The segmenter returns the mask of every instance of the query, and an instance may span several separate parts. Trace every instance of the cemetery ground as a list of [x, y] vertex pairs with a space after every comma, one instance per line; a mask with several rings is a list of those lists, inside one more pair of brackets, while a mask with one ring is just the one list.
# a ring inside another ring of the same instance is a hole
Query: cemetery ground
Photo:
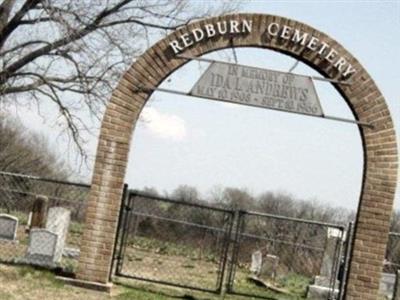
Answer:
[[[135, 280], [129, 280], [115, 276], [113, 292], [111, 296], [107, 294], [70, 286], [56, 279], [56, 274], [43, 268], [39, 268], [23, 265], [0, 264], [0, 300], [11, 299], [100, 299], [147, 299], [151, 300], [172, 299], [221, 299], [221, 297], [215, 294], [151, 284]], [[191, 285], [214, 287], [218, 264], [215, 257], [209, 256], [206, 252], [200, 257], [192, 249], [179, 246], [172, 243], [161, 243], [157, 240], [146, 238], [135, 238], [135, 244], [127, 246], [126, 257], [123, 268], [124, 273], [136, 274], [143, 277], [170, 280]], [[280, 284], [292, 292], [293, 296], [278, 295], [265, 289], [248, 280], [248, 266], [239, 265], [236, 272], [235, 289], [243, 293], [259, 294], [265, 297], [270, 296], [276, 299], [301, 299], [305, 294], [306, 288], [309, 283], [309, 279], [298, 276], [289, 276], [281, 280]], [[26, 220], [22, 217], [18, 230], [19, 242], [11, 247], [15, 250], [7, 253], [23, 257], [28, 243], [28, 236], [25, 232], [25, 226]], [[67, 242], [68, 246], [78, 246], [83, 227], [78, 223], [72, 222]], [[64, 258], [62, 262], [63, 269], [69, 272], [73, 272], [77, 264], [76, 260]], [[223, 299], [256, 299], [251, 297], [243, 297], [231, 295], [226, 295]], [[6, 260], [6, 256], [1, 258]]]
[[[101, 299], [147, 299], [151, 300], [172, 299], [221, 299], [219, 295], [146, 283], [135, 280], [129, 280], [119, 277], [115, 277], [113, 291], [111, 297], [107, 294], [70, 286], [56, 279], [56, 274], [48, 270], [22, 265], [0, 264], [0, 300], [11, 299]], [[213, 287], [216, 279], [218, 262], [216, 258], [205, 251], [195, 251], [190, 247], [186, 247], [172, 243], [161, 242], [155, 239], [141, 237], [137, 237], [127, 247], [123, 270], [127, 274], [137, 275], [147, 278], [153, 278], [169, 280], [190, 285], [206, 286]], [[288, 276], [280, 280], [280, 285], [292, 292], [292, 296], [278, 295], [265, 289], [248, 280], [248, 266], [239, 265], [236, 271], [235, 290], [244, 293], [259, 294], [265, 297], [270, 296], [276, 299], [301, 299], [305, 294], [306, 288], [310, 279], [295, 275]], [[21, 214], [18, 230], [19, 243], [9, 245], [12, 249], [1, 254], [23, 257], [26, 251], [28, 240], [28, 235], [25, 231], [26, 217]], [[82, 224], [75, 222], [71, 222], [67, 243], [69, 247], [78, 247], [83, 228]], [[74, 272], [77, 263], [76, 259], [63, 258], [61, 265], [66, 272]], [[231, 295], [226, 295], [223, 299], [254, 299], [251, 297], [243, 297]], [[0, 257], [6, 262], [8, 257]]]
[[[27, 299], [31, 300], [56, 299], [69, 299], [76, 300], [80, 299], [91, 300], [120, 299], [131, 299], [158, 300], [171, 299], [178, 295], [167, 291], [163, 291], [140, 286], [132, 287], [117, 284], [113, 287], [111, 295], [104, 293], [72, 286], [65, 284], [56, 278], [55, 274], [49, 271], [28, 266], [20, 266], [0, 265], [0, 300], [12, 300]], [[198, 298], [202, 300], [207, 298]]]
[[[138, 235], [128, 240], [121, 270], [123, 274], [144, 278], [213, 290], [216, 286], [220, 266], [219, 247], [205, 242], [201, 239], [196, 242], [183, 242], [179, 239], [165, 240], [161, 237], [147, 237]], [[16, 211], [9, 211], [13, 215], [18, 217], [17, 235], [18, 239], [17, 243], [3, 242], [0, 260], [4, 262], [17, 263], [15, 267], [0, 265], [0, 287], [3, 294], [0, 299], [53, 299], [52, 293], [58, 293], [67, 299], [91, 299], [91, 291], [73, 288], [54, 279], [55, 274], [50, 272], [23, 266], [29, 243], [29, 234], [26, 230], [27, 222], [27, 214]], [[305, 298], [308, 284], [309, 285], [313, 279], [284, 271], [278, 272], [285, 275], [274, 280], [273, 285], [286, 291], [287, 293], [277, 293], [264, 286], [258, 286], [256, 281], [249, 280], [250, 273], [250, 262], [242, 262], [237, 264], [234, 283], [234, 292], [275, 299], [289, 300]], [[216, 294], [195, 292], [187, 289], [172, 288], [114, 276], [114, 282], [118, 283], [114, 291], [115, 295], [108, 297], [104, 294], [100, 295], [105, 299], [111, 298], [122, 299], [127, 294], [132, 296], [125, 299], [178, 299], [188, 295], [197, 299], [221, 299]], [[70, 221], [65, 246], [71, 249], [79, 249], [81, 239], [83, 231], [83, 224], [76, 221]], [[77, 257], [65, 256], [56, 264], [63, 269], [63, 274], [71, 275], [76, 271]], [[254, 299], [251, 297], [240, 297], [229, 294], [223, 299]], [[18, 298], [21, 293], [30, 297]], [[96, 295], [93, 299], [103, 299]], [[133, 283], [136, 289], [129, 288]], [[41, 288], [36, 288], [42, 286], [42, 282], [47, 283]], [[228, 269], [224, 276], [230, 274]], [[250, 251], [247, 258], [252, 256]], [[5, 289], [1, 286], [5, 284]]]
[[172, 288], [151, 284], [146, 284], [138, 282], [133, 283], [130, 281], [127, 283], [121, 280], [114, 284], [111, 295], [101, 292], [76, 287], [68, 285], [57, 279], [55, 275], [50, 271], [27, 266], [20, 266], [0, 265], [0, 300], [20, 300], [67, 299], [76, 300], [80, 299], [91, 300], [120, 299], [120, 300], [129, 299], [154, 300], [185, 299], [211, 300], [224, 299], [241, 300], [253, 298], [228, 295], [224, 297], [208, 293], [204, 293]]

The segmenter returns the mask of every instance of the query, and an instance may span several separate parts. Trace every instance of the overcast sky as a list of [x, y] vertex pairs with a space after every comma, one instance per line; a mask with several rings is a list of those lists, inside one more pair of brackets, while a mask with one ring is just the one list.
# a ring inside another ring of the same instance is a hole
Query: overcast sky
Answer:
[[[143, 121], [135, 129], [126, 179], [131, 188], [154, 187], [161, 191], [171, 191], [180, 184], [196, 186], [205, 197], [213, 186], [246, 188], [255, 195], [264, 191], [282, 191], [302, 199], [312, 199], [335, 206], [357, 208], [360, 192], [363, 164], [361, 139], [356, 125], [261, 109], [156, 92], [142, 114]], [[372, 1], [250, 1], [243, 4], [242, 11], [280, 15], [309, 24], [337, 40], [360, 61], [374, 79], [386, 98], [396, 124], [398, 137], [400, 130], [399, 72], [399, 43], [400, 7], [398, 2]], [[247, 48], [236, 50], [239, 63], [247, 65], [283, 71], [288, 71], [296, 61], [291, 58], [268, 50]], [[325, 114], [348, 118], [354, 118], [345, 102], [329, 83], [314, 82]], [[162, 86], [183, 91], [188, 91], [208, 65], [207, 63], [191, 62], [170, 76]], [[45, 125], [33, 112], [24, 112], [23, 120], [26, 125], [48, 135], [53, 141], [57, 133], [48, 120]], [[300, 63], [293, 73], [317, 75], [312, 69]], [[227, 60], [232, 53], [228, 50], [206, 55], [221, 60]], [[98, 137], [93, 137], [87, 144], [89, 152], [94, 155]], [[60, 153], [66, 153], [67, 144], [62, 137], [56, 144]], [[91, 170], [83, 171], [83, 175], [89, 177]], [[400, 205], [399, 192], [395, 201]]]

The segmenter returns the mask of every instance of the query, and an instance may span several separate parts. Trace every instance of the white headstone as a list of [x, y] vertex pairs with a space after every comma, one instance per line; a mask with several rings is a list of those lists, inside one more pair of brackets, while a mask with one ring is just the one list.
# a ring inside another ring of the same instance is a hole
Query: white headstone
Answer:
[[341, 238], [343, 234], [343, 233], [340, 229], [336, 228], [329, 227], [328, 230], [327, 234], [328, 238]]
[[[333, 267], [335, 260], [335, 255], [338, 255], [337, 251], [343, 238], [343, 232], [336, 228], [328, 228], [327, 233], [327, 239], [321, 266], [320, 271], [320, 275], [315, 277], [314, 283], [308, 287], [307, 299], [326, 299], [331, 293], [333, 296], [333, 286], [338, 287], [340, 283], [336, 278], [337, 276]], [[336, 295], [338, 289], [335, 289], [334, 294]]]
[[337, 299], [339, 293], [339, 289], [331, 290], [333, 289], [327, 287], [314, 285], [310, 285], [308, 288], [307, 295], [306, 299], [315, 300]]
[[334, 228], [328, 228], [327, 235], [327, 239], [323, 258], [320, 270], [320, 276], [322, 276], [330, 279], [333, 276], [337, 277], [336, 276], [336, 275], [332, 273], [333, 271], [333, 267], [335, 260], [335, 255], [338, 255], [337, 251], [339, 246], [342, 241], [342, 233], [343, 232], [338, 229]]
[[382, 273], [382, 274], [379, 286], [379, 294], [387, 299], [392, 299], [393, 294], [394, 294], [396, 279], [396, 274], [386, 273]]
[[70, 212], [68, 209], [61, 207], [51, 207], [48, 212], [48, 215], [46, 225], [46, 229], [54, 233], [58, 236], [54, 260], [57, 263], [61, 261], [62, 256], [65, 243], [67, 237], [70, 220]]
[[260, 251], [256, 251], [252, 253], [252, 259], [251, 264], [250, 271], [258, 276], [260, 273], [262, 265], [262, 252]]
[[396, 278], [394, 287], [393, 296], [393, 300], [400, 300], [400, 270], [398, 269], [396, 273]]
[[26, 258], [26, 262], [32, 264], [45, 266], [54, 264], [54, 262], [57, 240], [58, 239], [57, 234], [54, 233], [45, 229], [37, 228], [33, 228], [30, 232], [29, 239], [29, 243]]
[[0, 239], [14, 241], [16, 240], [17, 231], [18, 227], [18, 218], [15, 217], [11, 215], [5, 214], [0, 214]]
[[334, 281], [333, 278], [329, 278], [322, 276], [315, 276], [314, 279], [314, 285], [328, 287], [332, 286], [334, 283], [337, 288], [340, 284], [340, 281], [336, 279]]

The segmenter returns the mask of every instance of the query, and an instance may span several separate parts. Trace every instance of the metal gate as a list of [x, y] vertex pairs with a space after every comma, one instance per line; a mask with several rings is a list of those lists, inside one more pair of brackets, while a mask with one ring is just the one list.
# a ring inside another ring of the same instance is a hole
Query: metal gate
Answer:
[[[345, 228], [339, 225], [261, 213], [229, 210], [213, 207], [208, 205], [164, 198], [125, 189], [122, 204], [115, 248], [112, 274], [121, 277], [203, 291], [219, 293], [224, 290], [228, 293], [252, 297], [271, 299], [297, 299], [306, 297], [310, 289], [324, 287], [328, 290], [327, 299], [343, 299], [342, 292], [345, 286], [351, 242], [351, 233], [345, 238]], [[263, 264], [267, 269], [257, 269], [253, 258], [257, 255], [263, 259]]]
[[210, 292], [220, 292], [222, 288], [234, 215], [233, 211], [216, 208], [206, 205], [152, 196], [130, 190], [123, 201], [115, 250], [115, 275], [122, 277]]
[[[227, 292], [244, 296], [272, 299], [297, 299], [306, 297], [309, 289], [318, 288], [323, 286], [327, 288], [327, 299], [339, 299], [339, 281], [337, 281], [341, 261], [343, 260], [342, 251], [344, 232], [344, 227], [338, 225], [260, 213], [243, 211], [239, 211], [236, 224], [234, 244], [227, 285]], [[257, 260], [263, 260], [262, 266], [257, 266]]]

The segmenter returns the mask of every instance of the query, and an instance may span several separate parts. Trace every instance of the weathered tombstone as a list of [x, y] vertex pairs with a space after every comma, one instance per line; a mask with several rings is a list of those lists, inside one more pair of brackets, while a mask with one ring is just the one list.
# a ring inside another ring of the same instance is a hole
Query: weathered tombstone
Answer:
[[386, 273], [382, 273], [382, 274], [379, 286], [379, 294], [387, 299], [395, 299], [392, 297], [394, 293], [396, 280], [396, 274]]
[[250, 270], [253, 273], [257, 276], [259, 276], [262, 266], [262, 252], [258, 250], [254, 252], [253, 251], [251, 258], [252, 258]]
[[[307, 299], [320, 300], [324, 300], [334, 296], [337, 297], [339, 292], [337, 288], [339, 286], [339, 282], [337, 281], [336, 276], [333, 269], [335, 257], [336, 252], [343, 238], [343, 232], [338, 229], [334, 228], [328, 228], [327, 235], [327, 240], [323, 258], [320, 270], [320, 275], [315, 277], [313, 285], [308, 286]], [[335, 289], [333, 288], [333, 284], [335, 285]]]
[[328, 228], [327, 237], [327, 241], [323, 258], [320, 271], [320, 276], [328, 278], [335, 276], [332, 272], [335, 256], [338, 247], [341, 241], [342, 236], [342, 232], [338, 229], [334, 228]]
[[393, 295], [392, 299], [395, 300], [400, 300], [400, 268], [396, 273], [396, 278], [394, 288]]
[[338, 289], [332, 290], [331, 288], [322, 286], [314, 285], [308, 286], [307, 299], [316, 300], [339, 299], [338, 298], [339, 291]]
[[48, 202], [48, 198], [44, 196], [40, 195], [38, 195], [35, 200], [33, 204], [31, 217], [30, 228], [44, 228], [46, 223], [46, 219]]
[[70, 222], [70, 212], [68, 209], [61, 207], [51, 207], [48, 212], [48, 216], [46, 224], [46, 229], [54, 233], [58, 236], [55, 253], [54, 261], [57, 263], [61, 260], [66, 239]]
[[57, 241], [58, 239], [57, 234], [45, 229], [35, 228], [30, 230], [29, 243], [26, 255], [24, 262], [35, 265], [46, 266], [55, 266], [55, 254]]
[[11, 215], [5, 214], [0, 214], [0, 240], [6, 240], [15, 241], [16, 239], [17, 232], [18, 226], [18, 218], [15, 217]]
[[266, 255], [262, 264], [260, 275], [262, 277], [270, 278], [274, 279], [276, 276], [277, 270], [279, 263], [279, 257], [272, 255]]

